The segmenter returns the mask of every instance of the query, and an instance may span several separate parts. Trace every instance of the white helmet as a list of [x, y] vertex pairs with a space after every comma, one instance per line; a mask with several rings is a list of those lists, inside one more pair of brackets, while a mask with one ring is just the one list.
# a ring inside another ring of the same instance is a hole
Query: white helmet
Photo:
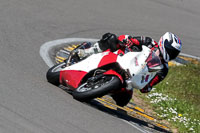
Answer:
[[168, 32], [167, 32], [160, 38], [159, 43], [159, 48], [164, 60], [167, 62], [176, 58], [180, 52], [182, 47], [182, 45], [181, 41], [175, 34]]

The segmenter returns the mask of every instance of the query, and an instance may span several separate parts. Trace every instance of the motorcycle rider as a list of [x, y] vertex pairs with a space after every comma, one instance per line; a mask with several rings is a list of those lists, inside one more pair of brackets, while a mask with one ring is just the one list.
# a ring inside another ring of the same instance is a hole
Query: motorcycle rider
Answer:
[[80, 57], [82, 57], [90, 55], [95, 53], [99, 53], [108, 50], [106, 49], [110, 49], [112, 53], [113, 52], [114, 52], [120, 49], [120, 47], [118, 45], [122, 43], [118, 40], [118, 38], [115, 34], [109, 33], [105, 33], [100, 40], [96, 42], [96, 43], [92, 45], [90, 42], [87, 42], [81, 43], [87, 47], [86, 49], [79, 49], [78, 53]]
[[[167, 32], [159, 39], [159, 44], [151, 38], [149, 37], [140, 36], [120, 35], [118, 38], [115, 34], [111, 33], [107, 33], [103, 35], [101, 39], [90, 48], [88, 49], [79, 51], [79, 54], [86, 55], [105, 51], [108, 49], [113, 52], [117, 51], [117, 54], [123, 54], [126, 52], [126, 48], [127, 48], [132, 51], [138, 51], [142, 50], [142, 45], [144, 45], [155, 51], [155, 52], [160, 58], [163, 65], [163, 67], [156, 75], [151, 81], [151, 82], [142, 89], [141, 88], [141, 93], [147, 93], [151, 91], [153, 86], [157, 84], [163, 80], [166, 76], [168, 72], [168, 63], [169, 61], [174, 59], [177, 57], [181, 50], [182, 45], [181, 41], [175, 34], [168, 32]], [[130, 100], [132, 96], [133, 91], [122, 88], [122, 90], [117, 94], [112, 96], [118, 105], [123, 106], [127, 104]]]

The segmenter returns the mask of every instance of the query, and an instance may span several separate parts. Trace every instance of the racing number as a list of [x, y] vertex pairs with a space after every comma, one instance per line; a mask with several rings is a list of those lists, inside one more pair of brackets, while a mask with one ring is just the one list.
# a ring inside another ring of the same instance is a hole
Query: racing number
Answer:
[[146, 82], [148, 82], [149, 76], [150, 75], [143, 75], [142, 78], [141, 83]]

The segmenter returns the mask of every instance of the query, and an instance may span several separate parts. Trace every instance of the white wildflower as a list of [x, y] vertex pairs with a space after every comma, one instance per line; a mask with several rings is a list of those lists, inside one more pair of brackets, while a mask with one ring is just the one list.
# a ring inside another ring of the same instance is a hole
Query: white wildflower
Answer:
[[179, 122], [183, 122], [183, 119], [179, 119]]
[[156, 90], [156, 88], [152, 88], [151, 92], [152, 90], [152, 92]]
[[[168, 117], [167, 121], [172, 121], [181, 123], [188, 129], [190, 130], [188, 131], [195, 132], [195, 130], [193, 126], [189, 126], [191, 125], [195, 125], [196, 122], [198, 126], [199, 124], [200, 126], [200, 120], [194, 119], [193, 122], [191, 118], [190, 118], [188, 114], [184, 114], [183, 116], [183, 114], [179, 112], [178, 114], [177, 110], [178, 110], [177, 108], [167, 107], [161, 106], [164, 104], [159, 104], [157, 103], [164, 102], [164, 103], [167, 102], [178, 100], [175, 98], [171, 98], [167, 95], [160, 93], [150, 93], [152, 94], [148, 94], [146, 97], [150, 99], [150, 103], [157, 104], [159, 106], [160, 110], [162, 110], [163, 113], [162, 114], [158, 114], [158, 116], [164, 118]], [[155, 89], [157, 88], [153, 88], [153, 92]], [[168, 84], [168, 82], [165, 83]]]
[[177, 119], [174, 117], [172, 119], [175, 123]]
[[175, 114], [179, 114], [172, 108], [169, 109], [171, 113]]
[[182, 120], [187, 121], [187, 118], [185, 117], [182, 118], [184, 119]]

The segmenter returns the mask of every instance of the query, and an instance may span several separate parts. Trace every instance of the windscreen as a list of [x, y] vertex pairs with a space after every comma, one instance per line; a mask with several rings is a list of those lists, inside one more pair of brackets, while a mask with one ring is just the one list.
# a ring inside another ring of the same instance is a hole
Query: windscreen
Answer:
[[149, 56], [146, 61], [147, 63], [147, 65], [149, 69], [149, 71], [152, 71], [161, 69], [162, 64], [160, 59], [159, 56], [156, 55], [154, 51], [151, 51], [150, 55]]

